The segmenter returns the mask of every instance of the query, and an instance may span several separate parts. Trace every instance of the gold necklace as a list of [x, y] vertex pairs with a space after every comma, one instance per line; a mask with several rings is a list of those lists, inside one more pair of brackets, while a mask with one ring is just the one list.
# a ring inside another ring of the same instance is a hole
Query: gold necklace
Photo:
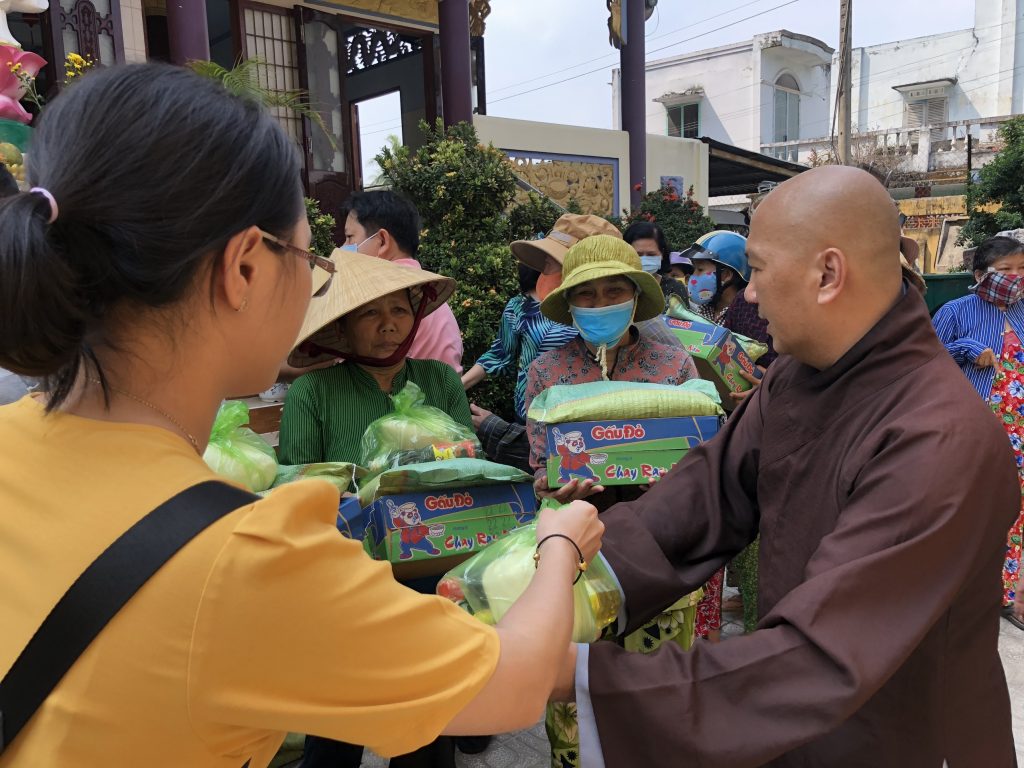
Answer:
[[[150, 409], [156, 413], [162, 416], [175, 426], [190, 442], [197, 454], [202, 455], [198, 442], [194, 436], [175, 418], [153, 404], [126, 391], [107, 383], [107, 388], [112, 391]], [[88, 379], [89, 383], [96, 385], [102, 386], [102, 382], [97, 379]]]

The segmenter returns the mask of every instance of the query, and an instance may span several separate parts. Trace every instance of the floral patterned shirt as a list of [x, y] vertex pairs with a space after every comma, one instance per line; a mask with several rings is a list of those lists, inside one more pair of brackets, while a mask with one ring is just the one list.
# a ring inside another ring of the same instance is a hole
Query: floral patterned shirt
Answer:
[[[680, 347], [667, 346], [653, 341], [634, 327], [631, 331], [634, 341], [630, 345], [620, 348], [614, 369], [609, 372], [611, 380], [672, 385], [679, 385], [688, 380], [699, 377], [694, 361], [689, 354]], [[527, 412], [534, 398], [541, 392], [554, 385], [597, 382], [602, 380], [601, 368], [581, 338], [577, 337], [562, 347], [542, 354], [531, 365], [528, 373], [525, 400]], [[529, 419], [527, 425], [531, 449], [531, 465], [543, 472], [546, 464], [546, 439], [544, 427]]]

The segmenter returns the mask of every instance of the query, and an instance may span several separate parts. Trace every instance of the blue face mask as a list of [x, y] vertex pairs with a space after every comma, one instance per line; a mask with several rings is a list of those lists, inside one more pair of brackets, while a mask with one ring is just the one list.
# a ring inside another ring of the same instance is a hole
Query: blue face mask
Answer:
[[357, 244], [350, 244], [341, 246], [341, 250], [349, 252], [359, 252], [359, 248], [364, 244], [372, 239], [377, 236], [378, 233], [374, 233], [374, 235], [369, 236], [361, 242]]
[[600, 308], [584, 308], [570, 305], [569, 309], [575, 324], [586, 342], [596, 347], [614, 347], [625, 334], [632, 322], [635, 311], [635, 298], [623, 303]]
[[688, 293], [692, 304], [704, 306], [710, 303], [714, 297], [717, 290], [717, 276], [715, 272], [700, 274], [695, 274], [690, 277], [687, 284]]

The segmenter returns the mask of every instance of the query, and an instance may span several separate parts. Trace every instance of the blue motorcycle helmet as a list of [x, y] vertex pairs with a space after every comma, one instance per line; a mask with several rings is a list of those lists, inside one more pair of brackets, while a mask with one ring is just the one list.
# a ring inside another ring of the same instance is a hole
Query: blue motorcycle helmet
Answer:
[[718, 230], [704, 235], [681, 254], [693, 260], [709, 260], [721, 266], [730, 268], [736, 272], [745, 283], [749, 281], [751, 273], [746, 254], [746, 238], [734, 232], [723, 230]]

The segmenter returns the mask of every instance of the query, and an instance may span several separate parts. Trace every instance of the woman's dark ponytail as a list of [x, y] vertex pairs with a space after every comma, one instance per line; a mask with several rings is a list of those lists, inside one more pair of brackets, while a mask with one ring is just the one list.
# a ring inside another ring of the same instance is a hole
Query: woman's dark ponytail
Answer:
[[83, 369], [102, 379], [97, 353], [119, 336], [110, 324], [136, 310], [158, 309], [176, 304], [193, 291], [199, 274], [235, 234], [253, 225], [287, 239], [303, 213], [298, 148], [271, 116], [257, 104], [230, 94], [219, 84], [182, 68], [153, 63], [113, 67], [90, 73], [48, 105], [38, 120], [27, 162], [29, 183], [52, 194], [59, 214], [51, 224], [53, 208], [44, 192], [20, 193], [0, 201], [0, 366], [22, 375], [45, 378], [51, 409], [63, 402]]
[[78, 279], [65, 257], [54, 244], [50, 236], [50, 203], [41, 194], [21, 192], [0, 201], [0, 339], [0, 366], [31, 377], [48, 377], [69, 366], [77, 368], [74, 364], [81, 351], [86, 324]]

